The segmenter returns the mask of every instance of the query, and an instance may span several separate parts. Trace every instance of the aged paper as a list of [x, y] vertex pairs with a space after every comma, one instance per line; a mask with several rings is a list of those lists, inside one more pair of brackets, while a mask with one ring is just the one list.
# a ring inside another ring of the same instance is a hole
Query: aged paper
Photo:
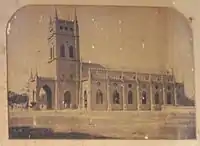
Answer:
[[[171, 143], [178, 144], [180, 140], [186, 140], [184, 144], [191, 141], [197, 144], [198, 133], [197, 126], [198, 116], [195, 115], [198, 111], [197, 89], [198, 83], [195, 50], [197, 44], [195, 30], [195, 25], [198, 21], [194, 12], [187, 11], [184, 17], [180, 10], [186, 11], [186, 7], [179, 7], [179, 2], [174, 1], [163, 4], [148, 4], [155, 7], [149, 7], [141, 2], [140, 7], [88, 6], [63, 6], [59, 5], [27, 6], [22, 8], [11, 16], [7, 24], [6, 35], [8, 39], [2, 38], [2, 68], [5, 72], [1, 72], [5, 81], [2, 85], [2, 92], [6, 98], [3, 108], [5, 118], [4, 135], [1, 143], [14, 142], [10, 139], [45, 139], [53, 140], [58, 139], [67, 140], [66, 143], [89, 144], [95, 142], [87, 139], [103, 139], [97, 142], [104, 144], [114, 143], [118, 144], [123, 140], [128, 144], [141, 142], [145, 144], [145, 140], [152, 140], [162, 142], [167, 145]], [[25, 4], [17, 0], [16, 3], [12, 5], [13, 9], [17, 9]], [[40, 144], [41, 140], [33, 140], [33, 144]], [[3, 55], [6, 51], [7, 59]], [[191, 4], [187, 7], [196, 7]], [[22, 143], [30, 143], [25, 140]]]

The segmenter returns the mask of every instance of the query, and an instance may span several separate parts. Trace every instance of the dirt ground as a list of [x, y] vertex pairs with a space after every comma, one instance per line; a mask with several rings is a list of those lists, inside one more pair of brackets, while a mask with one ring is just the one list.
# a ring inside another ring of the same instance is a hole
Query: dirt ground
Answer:
[[[125, 112], [120, 111], [116, 112], [90, 112], [75, 110], [67, 110], [65, 111], [17, 111], [9, 113], [9, 127], [24, 126], [28, 126], [38, 128], [46, 128], [50, 129], [55, 133], [76, 133], [76, 136], [79, 132], [79, 137], [82, 138], [80, 133], [85, 134], [92, 135], [92, 139], [95, 136], [100, 136], [106, 138], [129, 139], [195, 139], [196, 135], [195, 122], [195, 112], [162, 112], [160, 111], [130, 112], [129, 111]], [[67, 135], [62, 137], [67, 139]]]

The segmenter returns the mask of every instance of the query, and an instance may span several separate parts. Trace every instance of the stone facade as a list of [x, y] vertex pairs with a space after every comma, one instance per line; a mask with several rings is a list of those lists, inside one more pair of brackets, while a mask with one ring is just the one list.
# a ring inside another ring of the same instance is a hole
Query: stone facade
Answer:
[[[30, 95], [32, 101], [39, 102], [41, 97], [40, 94], [41, 89], [45, 90], [47, 94], [46, 102], [47, 108], [59, 109], [72, 108], [78, 108], [90, 110], [161, 110], [163, 106], [175, 106], [184, 104], [184, 85], [181, 83], [176, 83], [173, 75], [149, 74], [142, 73], [130, 72], [117, 71], [108, 69], [96, 68], [89, 68], [87, 77], [82, 78], [80, 82], [81, 90], [76, 88], [75, 81], [64, 80], [62, 81], [58, 81], [51, 79], [36, 76], [33, 80], [30, 80], [31, 90], [32, 95]], [[80, 96], [77, 101], [76, 95], [77, 89], [82, 93], [78, 95]], [[60, 89], [57, 88], [56, 83], [58, 83]]]
[[85, 79], [82, 83], [82, 97], [82, 108], [85, 108], [89, 110], [161, 110], [162, 105], [169, 105], [174, 106], [181, 103], [177, 103], [177, 93], [184, 95], [184, 90], [176, 87], [180, 86], [184, 86], [181, 83], [176, 83], [173, 76], [171, 75], [150, 74], [131, 72], [116, 71], [105, 69], [97, 69], [91, 68], [88, 72], [88, 79]]
[[[153, 74], [122, 71], [117, 71], [105, 68], [101, 65], [97, 64], [82, 62], [80, 57], [79, 36], [79, 30], [78, 21], [75, 13], [73, 21], [63, 20], [59, 19], [56, 10], [54, 18], [50, 18], [49, 27], [49, 35], [48, 39], [49, 49], [49, 57], [48, 64], [54, 72], [52, 77], [39, 76], [37, 72], [35, 76], [31, 75], [29, 80], [30, 96], [30, 102], [35, 101], [40, 109], [42, 103], [48, 109], [61, 109], [70, 108], [74, 109], [78, 108], [90, 110], [161, 110], [162, 105], [173, 105], [182, 104], [184, 100], [180, 100], [184, 97], [184, 85], [176, 82], [173, 74]], [[43, 89], [46, 93], [45, 101], [42, 101], [40, 93]]]

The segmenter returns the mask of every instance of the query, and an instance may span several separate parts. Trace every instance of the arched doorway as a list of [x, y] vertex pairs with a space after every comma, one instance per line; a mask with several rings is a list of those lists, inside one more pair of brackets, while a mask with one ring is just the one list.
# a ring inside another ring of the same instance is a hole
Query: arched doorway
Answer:
[[68, 91], [67, 90], [64, 94], [64, 102], [65, 108], [70, 108], [71, 100], [71, 93]]
[[46, 94], [46, 99], [47, 109], [52, 109], [52, 93], [50, 87], [47, 85], [45, 85], [42, 87]]
[[45, 110], [47, 107], [47, 95], [46, 91], [42, 88], [41, 88], [39, 93], [39, 97], [40, 97], [38, 100], [38, 101], [40, 105], [39, 104], [40, 110]]

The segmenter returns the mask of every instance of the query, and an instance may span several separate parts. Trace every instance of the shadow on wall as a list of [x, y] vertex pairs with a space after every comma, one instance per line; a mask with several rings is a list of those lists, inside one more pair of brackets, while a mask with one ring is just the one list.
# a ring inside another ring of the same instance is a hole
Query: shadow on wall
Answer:
[[186, 106], [195, 106], [195, 101], [191, 99], [190, 99], [186, 96], [185, 96], [181, 99], [180, 103], [181, 101], [181, 105]]
[[184, 88], [184, 84], [182, 83], [176, 83], [177, 94], [176, 92], [177, 96], [177, 101], [178, 105], [187, 106], [195, 106], [195, 103], [194, 98], [192, 99], [186, 96], [185, 93]]

